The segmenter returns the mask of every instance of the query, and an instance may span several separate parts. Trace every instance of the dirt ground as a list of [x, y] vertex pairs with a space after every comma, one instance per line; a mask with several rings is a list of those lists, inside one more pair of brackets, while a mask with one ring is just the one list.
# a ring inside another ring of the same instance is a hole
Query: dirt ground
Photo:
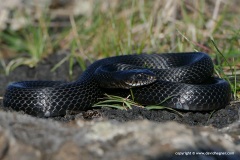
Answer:
[[[182, 116], [172, 111], [168, 110], [147, 110], [143, 108], [135, 107], [130, 110], [120, 110], [107, 108], [97, 109], [82, 112], [78, 114], [74, 115], [67, 115], [63, 117], [54, 117], [53, 119], [64, 122], [68, 122], [72, 120], [79, 119], [91, 120], [92, 119], [113, 119], [121, 122], [133, 120], [137, 120], [146, 119], [159, 122], [170, 121], [175, 121], [192, 126], [211, 126], [219, 128], [225, 127], [234, 122], [239, 120], [239, 110], [240, 104], [238, 101], [237, 103], [231, 102], [232, 103], [225, 108], [212, 112], [180, 112]], [[65, 63], [53, 72], [50, 71], [56, 63], [62, 60], [66, 56], [66, 52], [61, 52], [52, 55], [42, 62], [35, 68], [30, 68], [26, 66], [21, 66], [16, 69], [8, 76], [0, 75], [0, 97], [3, 97], [6, 86], [10, 83], [15, 81], [28, 80], [58, 80], [71, 81], [76, 80], [81, 73], [81, 69], [77, 64], [74, 66], [73, 75], [71, 78], [69, 75], [69, 64]], [[2, 107], [2, 101], [1, 99], [0, 107]]]

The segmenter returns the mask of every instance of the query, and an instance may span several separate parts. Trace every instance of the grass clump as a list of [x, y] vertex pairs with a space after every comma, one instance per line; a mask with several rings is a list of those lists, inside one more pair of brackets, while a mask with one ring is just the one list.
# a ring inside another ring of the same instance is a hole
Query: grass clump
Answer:
[[143, 108], [143, 106], [135, 102], [130, 99], [129, 100], [130, 94], [129, 96], [125, 98], [118, 96], [105, 94], [105, 98], [103, 98], [103, 100], [93, 105], [93, 107], [105, 107], [114, 108], [122, 110], [132, 109], [132, 106], [135, 106]]
[[[15, 55], [13, 59], [9, 62], [7, 64], [2, 59], [1, 63], [5, 70], [5, 74], [9, 74], [12, 70], [21, 65], [27, 65], [31, 67], [33, 67], [44, 58], [48, 56], [49, 54], [53, 52], [54, 47], [54, 43], [52, 42], [52, 38], [49, 34], [50, 29], [48, 25], [50, 23], [50, 19], [45, 14], [41, 14], [41, 17], [38, 18], [38, 22], [35, 24], [31, 24], [24, 28], [18, 31], [13, 31], [8, 29], [4, 32], [1, 32], [0, 35], [2, 46], [1, 48], [8, 51]], [[0, 53], [4, 52], [0, 50]]]
[[[118, 96], [105, 94], [105, 97], [100, 101], [93, 105], [93, 107], [101, 107], [114, 108], [122, 110], [125, 110], [132, 109], [132, 106], [143, 108], [146, 108], [148, 110], [162, 110], [164, 109], [169, 110], [175, 112], [181, 116], [183, 116], [180, 112], [172, 108], [163, 106], [162, 107], [161, 103], [158, 105], [149, 105], [145, 106], [141, 105], [138, 103], [134, 102], [134, 100], [128, 98], [133, 96], [130, 95], [125, 98]], [[168, 98], [162, 102], [162, 103], [168, 99], [172, 97], [170, 97]]]

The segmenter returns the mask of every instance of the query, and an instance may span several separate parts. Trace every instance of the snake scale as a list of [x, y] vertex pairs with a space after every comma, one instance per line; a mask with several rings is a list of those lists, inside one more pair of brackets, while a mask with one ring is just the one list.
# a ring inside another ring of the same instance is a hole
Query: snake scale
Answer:
[[212, 60], [206, 53], [198, 52], [186, 52], [182, 53], [169, 53], [159, 54], [155, 53], [149, 54], [139, 54], [116, 56], [103, 59], [96, 61], [89, 66], [76, 81], [72, 82], [50, 81], [27, 81], [15, 82], [9, 85], [6, 90], [3, 101], [4, 107], [19, 111], [23, 111], [29, 114], [40, 117], [47, 117], [64, 115], [69, 111], [78, 111], [91, 109], [92, 105], [97, 102], [103, 97], [105, 93], [122, 96], [126, 96], [130, 95], [130, 88], [135, 101], [144, 105], [150, 105], [159, 104], [176, 109], [194, 111], [205, 111], [223, 108], [229, 103], [231, 95], [231, 91], [229, 83], [222, 79], [213, 76], [214, 68]]

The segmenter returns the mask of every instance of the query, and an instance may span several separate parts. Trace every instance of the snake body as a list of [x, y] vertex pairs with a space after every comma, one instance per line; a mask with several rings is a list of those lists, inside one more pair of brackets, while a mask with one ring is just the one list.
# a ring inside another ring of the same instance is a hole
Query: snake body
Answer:
[[[207, 54], [200, 52], [190, 52], [188, 53], [175, 53], [153, 54], [126, 55], [111, 57], [99, 60], [90, 65], [76, 81], [72, 82], [48, 81], [27, 81], [15, 82], [9, 85], [6, 90], [3, 101], [5, 107], [18, 111], [23, 111], [29, 114], [40, 117], [46, 117], [64, 115], [69, 111], [77, 111], [89, 109], [106, 93], [118, 95], [122, 96], [126, 96], [130, 94], [130, 87], [135, 101], [145, 105], [150, 105], [159, 104], [177, 109], [196, 111], [205, 111], [223, 108], [229, 103], [231, 95], [231, 91], [229, 83], [222, 79], [213, 77], [214, 66], [212, 60]], [[120, 79], [120, 85], [124, 81], [129, 81], [129, 79], [124, 80], [126, 76], [142, 78], [145, 74], [151, 76], [150, 81], [146, 83], [140, 80], [140, 82], [134, 80], [127, 83], [133, 86], [124, 87], [121, 85], [111, 87], [108, 86], [104, 87], [104, 81], [114, 86], [115, 79]], [[117, 64], [124, 65], [119, 72], [118, 68], [110, 69], [108, 67]], [[141, 76], [134, 76], [135, 73]], [[138, 82], [139, 86], [136, 85]]]

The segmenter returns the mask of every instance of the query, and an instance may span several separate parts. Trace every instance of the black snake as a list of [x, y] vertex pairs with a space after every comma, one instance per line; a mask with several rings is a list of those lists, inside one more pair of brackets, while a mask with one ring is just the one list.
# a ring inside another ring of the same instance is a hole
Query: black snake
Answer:
[[154, 54], [125, 55], [107, 58], [99, 60], [90, 65], [76, 81], [67, 83], [58, 81], [28, 81], [16, 82], [9, 85], [6, 90], [3, 101], [5, 107], [18, 111], [23, 111], [34, 116], [45, 117], [65, 115], [67, 111], [77, 111], [89, 109], [106, 93], [118, 95], [127, 97], [130, 93], [130, 88], [135, 101], [141, 104], [146, 105], [159, 104], [177, 109], [196, 111], [205, 111], [223, 108], [229, 103], [231, 95], [231, 90], [228, 82], [219, 78], [213, 77], [214, 67], [212, 60], [207, 54], [200, 52], [190, 52], [188, 53], [176, 53]]

